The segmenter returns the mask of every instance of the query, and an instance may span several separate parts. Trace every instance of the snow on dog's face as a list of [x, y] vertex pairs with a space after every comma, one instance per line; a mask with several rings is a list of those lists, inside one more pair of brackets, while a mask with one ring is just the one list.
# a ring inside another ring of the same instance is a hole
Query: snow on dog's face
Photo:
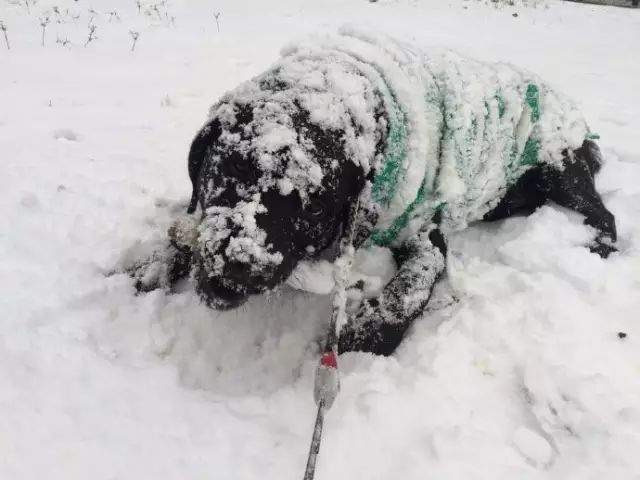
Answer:
[[276, 115], [277, 121], [269, 121], [269, 116], [274, 107], [283, 108], [283, 103], [258, 102], [254, 98], [250, 104], [223, 103], [213, 111], [213, 119], [195, 139], [189, 162], [200, 152], [201, 158], [194, 185], [203, 216], [199, 228], [193, 263], [196, 290], [211, 307], [219, 309], [233, 308], [240, 305], [251, 295], [272, 289], [285, 281], [300, 260], [313, 258], [333, 243], [364, 181], [363, 169], [346, 159], [339, 133], [323, 129], [309, 121], [309, 113], [295, 105], [286, 105], [287, 113]]
[[221, 309], [239, 306], [250, 295], [270, 290], [286, 280], [299, 260], [315, 258], [336, 239], [353, 203], [361, 191], [386, 128], [379, 96], [371, 81], [360, 70], [352, 58], [339, 54], [316, 56], [300, 51], [285, 55], [278, 64], [264, 74], [243, 84], [223, 97], [210, 111], [210, 120], [193, 141], [189, 158], [189, 172], [203, 216], [194, 253], [193, 268], [197, 291], [210, 306]]

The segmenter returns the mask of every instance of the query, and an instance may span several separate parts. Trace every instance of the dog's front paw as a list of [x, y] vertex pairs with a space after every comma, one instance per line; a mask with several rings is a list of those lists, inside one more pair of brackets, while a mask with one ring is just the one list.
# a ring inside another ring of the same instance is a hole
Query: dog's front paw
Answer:
[[356, 330], [350, 325], [348, 324], [341, 330], [338, 342], [338, 350], [339, 354], [358, 351], [369, 352], [373, 352], [378, 342], [373, 332], [366, 332], [366, 329], [360, 329]]
[[184, 277], [189, 274], [190, 269], [192, 254], [191, 250], [179, 247], [172, 242], [164, 249], [154, 252], [150, 257], [145, 260], [134, 263], [126, 272], [135, 280], [135, 287], [138, 293], [145, 293], [159, 288], [170, 290], [180, 278]]
[[404, 331], [399, 324], [381, 321], [379, 317], [369, 308], [364, 308], [348, 322], [341, 330], [338, 342], [338, 352], [343, 353], [352, 351], [367, 352], [379, 355], [387, 356], [392, 354], [400, 343], [404, 335]]
[[169, 284], [168, 265], [165, 259], [158, 253], [154, 253], [150, 257], [138, 261], [130, 265], [125, 268], [125, 273], [131, 277], [134, 281], [134, 286], [137, 293], [146, 293], [161, 288], [167, 288]]
[[138, 242], [126, 250], [122, 255], [118, 263], [119, 265], [113, 273], [125, 273], [134, 280], [134, 286], [137, 293], [144, 293], [161, 288], [170, 289], [175, 282], [189, 273], [192, 254], [190, 249], [165, 238], [146, 242]]
[[607, 237], [598, 237], [589, 246], [590, 252], [598, 254], [602, 258], [608, 258], [610, 254], [618, 251], [618, 250], [611, 240]]

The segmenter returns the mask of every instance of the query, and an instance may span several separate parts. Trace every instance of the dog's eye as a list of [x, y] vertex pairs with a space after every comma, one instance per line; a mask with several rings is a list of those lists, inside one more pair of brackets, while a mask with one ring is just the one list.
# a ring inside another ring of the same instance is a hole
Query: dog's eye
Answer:
[[228, 162], [228, 167], [229, 173], [233, 176], [240, 178], [246, 178], [250, 176], [253, 172], [253, 166], [250, 160], [246, 159], [239, 155], [232, 155]]
[[314, 220], [318, 220], [322, 219], [328, 215], [328, 209], [325, 201], [318, 198], [314, 198], [310, 200], [308, 205], [305, 210], [309, 217], [313, 218]]

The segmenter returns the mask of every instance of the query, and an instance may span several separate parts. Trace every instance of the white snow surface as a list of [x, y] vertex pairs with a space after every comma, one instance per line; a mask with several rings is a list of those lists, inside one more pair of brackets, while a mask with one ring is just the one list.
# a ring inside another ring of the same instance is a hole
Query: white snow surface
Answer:
[[[0, 479], [205, 479], [300, 478], [304, 469], [315, 411], [312, 394], [319, 339], [329, 320], [329, 298], [290, 290], [255, 298], [240, 310], [220, 313], [201, 305], [188, 282], [173, 296], [160, 291], [135, 297], [131, 280], [123, 275], [105, 276], [133, 244], [159, 238], [189, 200], [186, 152], [210, 105], [224, 93], [270, 66], [283, 46], [310, 33], [325, 34], [347, 21], [404, 38], [424, 47], [448, 47], [481, 60], [510, 62], [539, 74], [556, 89], [570, 94], [601, 141], [605, 164], [596, 184], [617, 219], [620, 253], [604, 261], [583, 247], [593, 235], [579, 216], [550, 204], [529, 216], [474, 226], [451, 237], [447, 280], [438, 286], [430, 307], [391, 359], [355, 353], [341, 357], [342, 390], [327, 417], [316, 475], [318, 479], [394, 478], [409, 479], [631, 479], [640, 477], [640, 149], [637, 132], [640, 121], [640, 11], [549, 1], [546, 6], [493, 8], [478, 2], [451, 0], [381, 0], [373, 4], [363, 0], [177, 1], [154, 5], [143, 1], [140, 13], [134, 2], [39, 2], [27, 9], [22, 2], [0, 0], [0, 17], [7, 29], [11, 51], [0, 34], [0, 241]], [[92, 16], [97, 38], [84, 48]], [[50, 13], [42, 47], [41, 16]], [[130, 31], [140, 32], [134, 52]]]

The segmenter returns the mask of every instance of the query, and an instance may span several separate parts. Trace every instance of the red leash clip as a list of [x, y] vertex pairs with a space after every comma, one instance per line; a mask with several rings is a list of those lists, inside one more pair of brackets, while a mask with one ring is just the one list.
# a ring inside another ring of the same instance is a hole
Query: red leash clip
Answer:
[[337, 362], [337, 356], [334, 350], [329, 350], [323, 354], [316, 370], [314, 390], [314, 399], [319, 408], [321, 405], [323, 409], [328, 410], [334, 402], [340, 389], [339, 374]]

